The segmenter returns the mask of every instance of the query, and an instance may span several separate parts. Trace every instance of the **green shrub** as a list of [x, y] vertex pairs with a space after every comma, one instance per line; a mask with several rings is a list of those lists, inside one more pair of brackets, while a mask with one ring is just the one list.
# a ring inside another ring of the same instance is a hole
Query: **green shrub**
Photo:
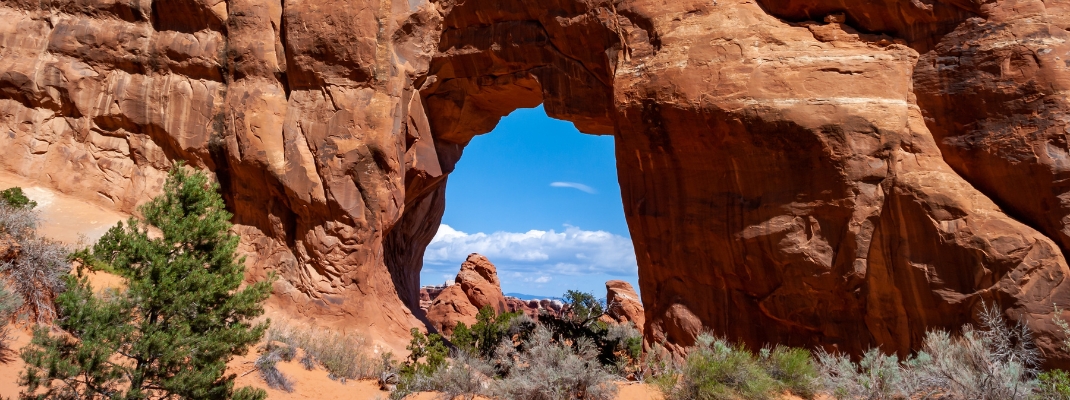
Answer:
[[[410, 332], [413, 337], [406, 349], [411, 352], [396, 374], [396, 389], [391, 394], [390, 399], [402, 399], [410, 394], [422, 391], [433, 391], [441, 390], [444, 384], [442, 375], [443, 371], [452, 368], [447, 359], [449, 351], [444, 340], [436, 333], [424, 334], [416, 328], [412, 328]], [[394, 368], [392, 361], [384, 357], [383, 364], [388, 368]], [[393, 375], [392, 371], [388, 371], [380, 377], [380, 383], [386, 380], [387, 375]], [[470, 353], [460, 352], [454, 355], [466, 355]], [[460, 373], [460, 371], [447, 371], [444, 373]]]
[[817, 391], [818, 379], [818, 369], [809, 350], [798, 348], [792, 348], [778, 345], [771, 350], [764, 348], [760, 354], [760, 363], [772, 379], [777, 380], [782, 388], [789, 391], [793, 394], [806, 398], [812, 398]]
[[701, 334], [697, 340], [696, 346], [691, 349], [685, 361], [678, 383], [666, 396], [669, 400], [724, 400], [741, 398], [748, 399], [769, 399], [779, 390], [779, 383], [769, 375], [751, 352], [740, 345], [733, 345], [726, 341], [707, 334]]
[[589, 293], [572, 290], [568, 290], [564, 296], [566, 307], [563, 313], [565, 318], [577, 323], [584, 325], [599, 318], [604, 313], [605, 307], [602, 301], [598, 300], [593, 294]]
[[[226, 375], [226, 361], [260, 341], [268, 323], [255, 323], [271, 290], [271, 280], [244, 285], [244, 260], [235, 255], [240, 238], [230, 231], [232, 225], [217, 187], [203, 172], [189, 173], [180, 163], [170, 171], [162, 194], [140, 208], [144, 221], [133, 218], [110, 229], [94, 246], [89, 256], [112, 265], [125, 279], [125, 291], [96, 295], [86, 278], [65, 274], [66, 291], [55, 298], [59, 317], [55, 324], [62, 334], [43, 327], [36, 328], [31, 344], [20, 353], [27, 366], [19, 380], [26, 393], [37, 393], [43, 398], [109, 399], [179, 398], [262, 399], [267, 393], [251, 388], [234, 389], [235, 374]], [[149, 226], [159, 229], [160, 235], [149, 235]]]
[[494, 308], [485, 305], [479, 312], [476, 317], [477, 322], [470, 328], [463, 323], [459, 323], [454, 329], [451, 341], [457, 348], [470, 354], [486, 358], [491, 356], [496, 346], [504, 339], [511, 336], [510, 331], [514, 325], [513, 321], [523, 314], [521, 312], [505, 313], [497, 316]]
[[13, 187], [0, 191], [0, 201], [14, 208], [21, 209], [34, 209], [37, 205], [36, 201], [31, 200], [25, 196], [23, 190], [19, 187]]
[[417, 392], [438, 392], [437, 400], [454, 400], [458, 398], [469, 400], [474, 399], [476, 395], [488, 395], [487, 384], [493, 377], [494, 369], [481, 358], [462, 351], [454, 352], [450, 360], [446, 361], [432, 373], [428, 374], [426, 369], [419, 369], [414, 373], [400, 376], [390, 373], [384, 374], [380, 379], [380, 386], [388, 388], [396, 379], [396, 386], [390, 395], [390, 399], [403, 399]]
[[432, 333], [425, 335], [416, 328], [411, 328], [412, 339], [406, 349], [410, 351], [410, 355], [400, 369], [400, 373], [403, 379], [417, 375], [430, 376], [434, 374], [438, 369], [446, 365], [446, 358], [448, 354], [448, 349], [444, 341], [438, 333]]
[[638, 368], [642, 343], [642, 339], [637, 330], [631, 325], [608, 324], [598, 319], [604, 314], [605, 308], [601, 300], [596, 299], [592, 294], [570, 290], [564, 295], [565, 306], [560, 316], [544, 312], [539, 317], [539, 321], [553, 333], [555, 340], [567, 343], [575, 343], [582, 338], [592, 341], [598, 350], [598, 360], [602, 365], [612, 366], [619, 371], [626, 371]]
[[1038, 377], [1038, 381], [1036, 399], [1065, 400], [1070, 400], [1070, 374], [1066, 371], [1058, 369], [1041, 373]]

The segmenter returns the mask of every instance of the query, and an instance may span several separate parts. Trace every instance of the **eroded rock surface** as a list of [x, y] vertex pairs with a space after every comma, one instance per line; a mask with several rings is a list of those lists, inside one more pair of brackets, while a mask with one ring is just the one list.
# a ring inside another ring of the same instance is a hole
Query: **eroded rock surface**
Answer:
[[998, 302], [1009, 318], [1024, 320], [1037, 332], [1042, 350], [1054, 365], [1070, 365], [1051, 320], [1054, 304], [1070, 304], [1066, 250], [1070, 249], [1066, 89], [1070, 81], [1069, 4], [1053, 0], [920, 1], [904, 0], [679, 0], [482, 0], [396, 1], [232, 0], [89, 0], [48, 2], [0, 0], [0, 166], [41, 183], [128, 212], [159, 191], [165, 172], [178, 159], [214, 172], [222, 187], [255, 280], [274, 270], [281, 275], [272, 302], [291, 313], [375, 330], [385, 336], [406, 338], [408, 328], [419, 325], [419, 273], [423, 252], [442, 219], [446, 180], [471, 137], [490, 131], [502, 115], [543, 102], [550, 116], [574, 122], [583, 133], [614, 135], [625, 211], [637, 252], [647, 339], [686, 347], [703, 328], [758, 346], [772, 342], [859, 352], [873, 345], [906, 354], [929, 328], [955, 328], [972, 320], [982, 301]]
[[606, 309], [605, 314], [611, 318], [613, 322], [622, 323], [633, 322], [641, 334], [645, 323], [645, 315], [643, 306], [639, 297], [630, 283], [619, 280], [611, 280], [606, 282], [607, 295], [606, 296]]
[[451, 335], [457, 324], [462, 322], [469, 326], [475, 325], [478, 311], [485, 307], [491, 307], [497, 314], [509, 311], [496, 272], [496, 268], [486, 257], [479, 254], [473, 253], [463, 262], [453, 285], [449, 285], [435, 297], [426, 312], [427, 318], [433, 327], [447, 335]]

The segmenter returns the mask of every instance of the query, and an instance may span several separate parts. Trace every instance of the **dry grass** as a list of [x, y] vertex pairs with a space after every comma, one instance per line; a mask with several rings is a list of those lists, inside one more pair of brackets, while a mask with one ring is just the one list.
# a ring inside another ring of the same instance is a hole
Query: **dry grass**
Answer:
[[270, 343], [264, 347], [265, 351], [259, 356], [255, 362], [255, 366], [261, 377], [267, 384], [271, 388], [288, 392], [294, 392], [293, 382], [287, 376], [277, 369], [276, 364], [281, 361], [287, 361], [292, 360], [295, 351], [292, 347], [276, 346]]
[[369, 352], [370, 347], [366, 338], [354, 333], [340, 333], [325, 329], [298, 327], [285, 321], [273, 322], [266, 335], [266, 342], [271, 343], [280, 343], [292, 349], [302, 349], [305, 353], [300, 362], [309, 370], [319, 366], [327, 370], [332, 378], [341, 380], [378, 378], [380, 361]]

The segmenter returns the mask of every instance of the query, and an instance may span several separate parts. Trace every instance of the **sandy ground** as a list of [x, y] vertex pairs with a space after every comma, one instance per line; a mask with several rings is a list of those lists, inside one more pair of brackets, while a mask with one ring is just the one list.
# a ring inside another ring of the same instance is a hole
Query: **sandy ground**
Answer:
[[[380, 391], [377, 382], [369, 380], [342, 382], [329, 379], [326, 372], [320, 368], [310, 371], [306, 370], [296, 361], [300, 355], [290, 362], [281, 362], [276, 365], [279, 370], [292, 380], [294, 388], [292, 393], [268, 388], [253, 367], [253, 362], [257, 356], [253, 353], [234, 360], [230, 363], [231, 371], [239, 375], [236, 386], [252, 386], [267, 389], [269, 399], [288, 400], [320, 399], [327, 400], [343, 399], [352, 400], [386, 400], [389, 396], [388, 392]], [[645, 384], [621, 382], [616, 400], [661, 400], [662, 396], [654, 387]], [[438, 400], [438, 393], [420, 393], [406, 398], [406, 400]], [[476, 400], [490, 400], [478, 396]]]
[[[17, 384], [18, 375], [23, 371], [25, 365], [21, 359], [15, 353], [13, 362], [6, 364], [0, 364], [0, 398], [9, 399], [14, 399], [18, 398], [19, 388]], [[27, 330], [17, 328], [10, 331], [8, 336], [13, 338], [12, 347], [17, 350], [29, 344], [32, 334]]]
[[31, 180], [0, 170], [0, 190], [17, 186], [22, 188], [26, 196], [39, 204], [35, 209], [40, 213], [41, 223], [38, 229], [39, 234], [72, 246], [77, 245], [84, 235], [86, 244], [92, 243], [118, 222], [127, 220], [128, 215], [107, 209], [96, 204], [40, 186]]

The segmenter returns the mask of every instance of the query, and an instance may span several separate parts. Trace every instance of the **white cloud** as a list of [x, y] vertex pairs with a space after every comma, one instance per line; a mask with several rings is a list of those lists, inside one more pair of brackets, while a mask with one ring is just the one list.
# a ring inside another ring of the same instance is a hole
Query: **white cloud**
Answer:
[[597, 192], [596, 190], [584, 184], [572, 182], [553, 182], [549, 185], [552, 187], [567, 188], [571, 188], [579, 190], [585, 192], [589, 194], [596, 194]]
[[425, 252], [424, 263], [455, 268], [459, 266], [470, 253], [481, 253], [498, 266], [499, 275], [525, 276], [537, 283], [548, 283], [553, 275], [583, 275], [590, 274], [633, 275], [637, 271], [635, 255], [631, 241], [627, 238], [604, 231], [587, 231], [566, 224], [563, 232], [534, 230], [522, 233], [509, 232], [481, 233], [470, 234], [456, 230], [443, 223]]

